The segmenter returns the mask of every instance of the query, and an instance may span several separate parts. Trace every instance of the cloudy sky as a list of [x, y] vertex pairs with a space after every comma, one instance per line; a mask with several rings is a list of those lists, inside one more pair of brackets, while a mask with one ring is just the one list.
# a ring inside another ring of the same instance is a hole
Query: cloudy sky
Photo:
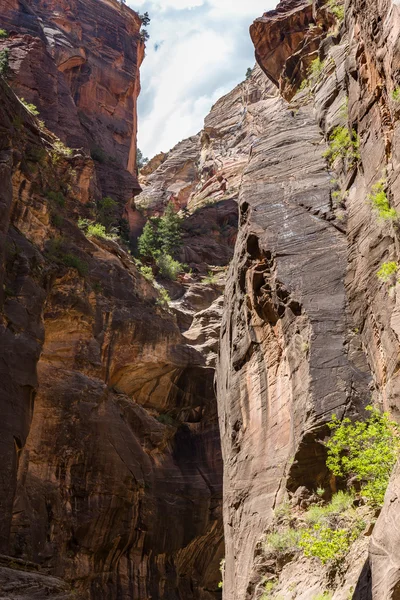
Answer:
[[138, 145], [146, 156], [150, 158], [160, 151], [167, 151], [179, 141], [198, 132], [202, 127], [204, 118], [215, 101], [244, 79], [247, 68], [254, 65], [254, 49], [249, 36], [248, 29], [253, 20], [277, 4], [277, 0], [128, 0], [128, 4], [140, 13], [148, 11], [152, 20], [148, 30], [151, 38], [147, 43], [146, 57], [141, 69], [142, 92], [139, 101], [139, 124]]

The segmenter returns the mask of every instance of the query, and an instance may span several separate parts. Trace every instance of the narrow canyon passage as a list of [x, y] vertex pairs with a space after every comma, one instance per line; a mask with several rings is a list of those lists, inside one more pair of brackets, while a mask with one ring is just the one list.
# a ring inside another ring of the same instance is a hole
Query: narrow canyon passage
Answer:
[[[398, 468], [390, 475], [398, 453], [396, 424], [388, 419], [399, 420], [399, 338], [398, 265], [400, 66], [400, 8], [391, 0], [284, 0], [249, 25], [257, 62], [244, 81], [214, 104], [201, 131], [141, 165], [136, 145], [140, 69], [145, 53], [144, 16], [115, 0], [0, 0], [0, 365], [0, 600], [350, 600], [395, 600], [400, 598]], [[379, 502], [369, 502], [364, 490], [370, 476], [335, 472], [328, 455], [337, 429], [348, 440], [354, 424], [371, 423], [368, 464], [381, 452], [385, 472]]]

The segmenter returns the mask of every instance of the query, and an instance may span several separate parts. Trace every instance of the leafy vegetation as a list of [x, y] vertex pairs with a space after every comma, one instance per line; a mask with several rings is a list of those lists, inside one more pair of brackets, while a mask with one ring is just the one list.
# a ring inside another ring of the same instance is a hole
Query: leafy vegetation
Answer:
[[343, 1], [339, 0], [328, 0], [328, 1], [327, 5], [329, 9], [335, 16], [338, 20], [340, 22], [344, 21], [345, 14], [345, 10]]
[[394, 220], [398, 218], [397, 212], [394, 208], [390, 207], [389, 201], [385, 190], [386, 182], [383, 178], [372, 187], [372, 192], [368, 197], [371, 203], [373, 208], [377, 213], [380, 218], [384, 220]]
[[106, 229], [103, 224], [97, 223], [90, 223], [87, 227], [86, 231], [86, 235], [100, 238], [109, 239], [113, 239], [115, 238], [111, 235], [107, 233]]
[[4, 39], [8, 38], [8, 32], [4, 29], [0, 29], [0, 39]]
[[331, 593], [327, 591], [320, 593], [315, 596], [314, 596], [313, 600], [332, 600], [332, 596], [333, 597]]
[[115, 200], [108, 196], [100, 199], [97, 205], [97, 217], [101, 225], [108, 231], [115, 225], [118, 219], [118, 204]]
[[107, 155], [102, 148], [98, 147], [93, 147], [90, 151], [91, 158], [97, 162], [101, 163], [99, 164], [103, 164], [108, 161], [107, 160]]
[[392, 276], [396, 274], [398, 270], [398, 264], [393, 261], [389, 261], [391, 262], [387, 262], [383, 263], [377, 273], [377, 277], [382, 281], [386, 282], [390, 280]]
[[181, 219], [174, 211], [172, 205], [168, 205], [164, 215], [161, 217], [153, 217], [148, 220], [138, 241], [138, 248], [140, 256], [155, 263], [158, 267], [162, 276], [172, 279], [176, 279], [178, 273], [183, 271], [183, 266], [174, 257], [182, 244]]
[[149, 159], [143, 156], [143, 155], [142, 151], [138, 148], [137, 147], [137, 151], [136, 160], [137, 168], [140, 169], [144, 167], [149, 161]]
[[354, 495], [350, 493], [347, 493], [340, 491], [332, 497], [332, 501], [329, 504], [323, 505], [316, 504], [311, 506], [306, 513], [305, 518], [306, 522], [312, 525], [328, 522], [331, 518], [340, 514], [352, 507], [354, 500]]
[[154, 281], [154, 277], [153, 270], [150, 266], [147, 266], [143, 265], [139, 267], [139, 270], [144, 277], [149, 281], [153, 282]]
[[321, 74], [324, 67], [324, 61], [321, 61], [319, 57], [316, 58], [316, 59], [311, 62], [309, 73], [311, 79], [317, 79], [320, 75]]
[[370, 417], [364, 421], [351, 422], [349, 417], [340, 422], [334, 414], [329, 426], [333, 434], [327, 444], [328, 455], [327, 465], [334, 475], [357, 481], [360, 487], [362, 496], [373, 506], [382, 505], [392, 469], [398, 457], [400, 447], [399, 432], [399, 427], [395, 422], [391, 421], [387, 413], [383, 413], [369, 406]]
[[400, 102], [400, 87], [398, 86], [393, 90], [391, 94], [392, 100], [396, 102]]
[[356, 132], [353, 130], [351, 135], [347, 127], [341, 126], [337, 126], [333, 131], [329, 138], [329, 146], [327, 151], [322, 155], [327, 159], [330, 164], [332, 164], [339, 158], [353, 163], [360, 159], [359, 148], [359, 139]]
[[24, 98], [20, 98], [20, 100], [25, 107], [29, 112], [35, 116], [37, 116], [40, 114], [37, 108], [34, 104], [26, 102]]
[[4, 77], [8, 76], [9, 68], [9, 54], [10, 52], [8, 48], [4, 48], [4, 49], [0, 51], [0, 74]]
[[302, 548], [305, 556], [318, 558], [323, 565], [329, 562], [337, 562], [341, 561], [348, 551], [352, 542], [356, 540], [360, 533], [358, 528], [353, 529], [349, 528], [341, 528], [337, 529], [317, 523], [313, 527], [303, 531], [299, 543], [300, 548]]
[[252, 69], [253, 68], [249, 67], [246, 72], [246, 80], [250, 79], [250, 78], [252, 74]]
[[299, 543], [301, 535], [300, 531], [290, 527], [286, 527], [281, 530], [268, 534], [265, 539], [264, 548], [267, 553], [272, 553], [276, 555], [282, 555], [295, 552], [299, 549]]
[[164, 287], [160, 286], [159, 290], [159, 297], [156, 303], [158, 305], [164, 307], [168, 307], [170, 302], [171, 302], [171, 299], [168, 292]]
[[88, 265], [71, 251], [63, 238], [54, 238], [48, 242], [46, 250], [50, 258], [57, 264], [76, 269], [81, 276], [85, 276], [88, 272]]
[[65, 207], [65, 198], [64, 194], [60, 191], [54, 192], [56, 191], [48, 191], [46, 195], [48, 199], [52, 201], [56, 204], [61, 208]]
[[184, 268], [182, 264], [178, 261], [174, 259], [168, 254], [162, 254], [157, 257], [156, 264], [162, 277], [175, 281], [179, 273], [183, 272]]

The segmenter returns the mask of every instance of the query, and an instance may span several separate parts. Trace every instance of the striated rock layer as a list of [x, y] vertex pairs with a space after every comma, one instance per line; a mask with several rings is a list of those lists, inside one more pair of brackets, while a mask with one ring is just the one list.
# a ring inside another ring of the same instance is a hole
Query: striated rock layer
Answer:
[[[234, 256], [228, 276], [217, 378], [220, 425], [224, 463], [224, 516], [226, 555], [224, 597], [230, 599], [259, 598], [267, 566], [261, 564], [259, 543], [272, 521], [274, 508], [300, 487], [311, 492], [320, 487], [330, 491], [332, 483], [326, 470], [323, 440], [332, 414], [362, 416], [364, 406], [373, 401], [398, 419], [398, 356], [398, 284], [394, 278], [392, 287], [376, 278], [377, 269], [386, 261], [398, 261], [398, 235], [396, 223], [379, 219], [368, 198], [375, 183], [381, 180], [391, 206], [399, 211], [397, 143], [400, 111], [393, 92], [398, 86], [399, 8], [395, 2], [346, 1], [345, 21], [342, 25], [331, 11], [332, 3], [283, 0], [276, 9], [257, 19], [251, 29], [258, 62], [271, 81], [268, 94], [262, 93], [252, 122], [258, 133], [243, 174], [239, 197], [239, 232]], [[397, 527], [398, 478], [395, 473], [368, 549], [368, 538], [355, 549], [337, 581], [313, 560], [285, 567], [273, 596], [309, 600], [330, 587], [334, 600], [398, 598], [400, 581]], [[330, 165], [324, 156], [329, 136], [336, 126], [347, 127], [359, 141], [359, 160], [337, 160]], [[317, 57], [319, 69], [307, 70]]]
[[[187, 338], [182, 335], [176, 316], [161, 306], [158, 290], [141, 276], [127, 250], [115, 241], [87, 236], [77, 227], [78, 217], [86, 217], [96, 191], [92, 186], [93, 161], [80, 151], [67, 154], [50, 131], [42, 129], [0, 77], [0, 152], [1, 268], [0, 325], [1, 329], [0, 438], [2, 459], [0, 469], [0, 588], [7, 598], [80, 598], [84, 599], [191, 598], [211, 599], [218, 595], [219, 565], [223, 552], [221, 501], [222, 466], [210, 351], [215, 355], [219, 324], [202, 314], [200, 327]], [[213, 346], [202, 343], [202, 326], [212, 328]], [[208, 302], [193, 305], [192, 318], [208, 306]]]
[[97, 178], [101, 194], [126, 203], [140, 188], [137, 181], [136, 164], [137, 100], [140, 90], [139, 68], [144, 54], [144, 45], [140, 36], [141, 22], [137, 13], [115, 0], [75, 0], [71, 3], [60, 0], [54, 2], [21, 0], [1, 1], [2, 28], [8, 32], [8, 38], [0, 41], [0, 50], [7, 47], [9, 51], [9, 81], [18, 96], [35, 105], [47, 127], [69, 147], [89, 150], [95, 159]]

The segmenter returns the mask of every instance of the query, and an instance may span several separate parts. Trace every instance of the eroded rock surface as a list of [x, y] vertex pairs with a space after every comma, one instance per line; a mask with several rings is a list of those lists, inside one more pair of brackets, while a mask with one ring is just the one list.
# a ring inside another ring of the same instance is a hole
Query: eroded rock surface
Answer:
[[112, 240], [85, 236], [78, 226], [78, 218], [88, 216], [97, 190], [92, 186], [93, 161], [83, 152], [66, 153], [52, 133], [42, 128], [0, 78], [0, 138], [1, 276], [2, 376], [0, 385], [2, 462], [0, 467], [1, 507], [0, 548], [11, 559], [0, 570], [0, 586], [5, 598], [79, 598], [91, 599], [132, 598], [213, 598], [218, 595], [219, 565], [223, 552], [221, 503], [222, 491], [222, 468], [216, 404], [213, 386], [214, 369], [200, 350], [182, 335], [175, 315], [161, 306], [156, 288], [142, 277], [124, 246]]
[[[228, 276], [217, 380], [224, 467], [226, 559], [224, 587], [225, 598], [259, 598], [263, 589], [258, 585], [269, 569], [260, 567], [257, 545], [273, 519], [273, 508], [302, 485], [314, 492], [318, 486], [329, 489], [323, 443], [327, 433], [326, 424], [332, 413], [362, 415], [365, 404], [374, 400], [398, 419], [398, 379], [397, 283], [391, 288], [377, 278], [376, 272], [385, 261], [398, 259], [397, 225], [379, 218], [369, 199], [374, 184], [381, 179], [391, 206], [398, 210], [397, 144], [398, 108], [391, 92], [398, 87], [398, 54], [399, 9], [394, 2], [346, 2], [346, 20], [342, 25], [324, 2], [281, 2], [277, 8], [256, 21], [251, 29], [258, 62], [284, 98], [263, 96], [253, 123], [259, 132], [243, 175], [239, 198], [239, 232], [233, 261]], [[368, 540], [362, 540], [343, 569], [342, 578], [334, 583], [317, 563], [293, 563], [283, 569], [273, 597], [310, 599], [330, 588], [334, 599], [396, 599], [399, 578], [395, 527], [397, 478], [395, 473], [373, 536], [368, 557]], [[347, 127], [359, 146], [359, 159], [337, 159], [330, 165], [324, 156], [327, 140], [336, 126]], [[318, 61], [318, 73], [307, 71], [315, 57]]]

